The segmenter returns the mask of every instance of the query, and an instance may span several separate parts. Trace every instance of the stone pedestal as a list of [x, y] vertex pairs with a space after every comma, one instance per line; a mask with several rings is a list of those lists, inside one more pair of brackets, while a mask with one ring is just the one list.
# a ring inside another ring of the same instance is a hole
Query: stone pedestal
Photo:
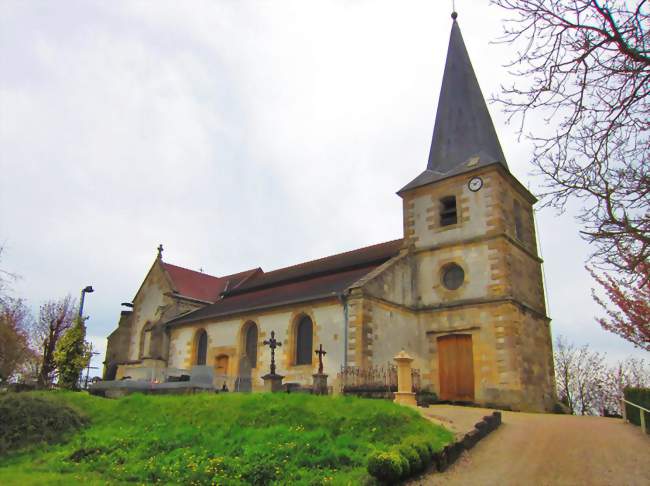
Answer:
[[313, 394], [318, 395], [328, 395], [328, 387], [327, 382], [328, 374], [317, 373], [312, 375], [313, 377]]
[[397, 366], [397, 372], [398, 390], [395, 394], [394, 402], [404, 405], [417, 406], [415, 395], [412, 391], [412, 385], [411, 364], [413, 360], [403, 349], [400, 353], [393, 358]]
[[270, 373], [263, 376], [265, 391], [270, 392], [282, 392], [282, 381], [284, 376], [272, 373]]

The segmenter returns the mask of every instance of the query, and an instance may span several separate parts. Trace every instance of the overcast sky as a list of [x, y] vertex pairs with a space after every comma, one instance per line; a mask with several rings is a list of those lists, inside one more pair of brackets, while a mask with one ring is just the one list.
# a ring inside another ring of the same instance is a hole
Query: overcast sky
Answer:
[[[89, 334], [104, 354], [106, 336], [116, 327], [121, 303], [132, 299], [155, 257], [157, 244], [163, 243], [165, 261], [220, 276], [259, 266], [268, 270], [403, 236], [401, 199], [394, 193], [426, 167], [451, 22], [451, 1], [209, 1], [205, 2], [119, 1], [42, 2], [0, 0], [0, 242], [5, 248], [1, 267], [23, 277], [13, 285], [15, 295], [24, 297], [35, 312], [43, 301], [77, 293], [89, 283], [97, 290], [86, 299]], [[559, 217], [552, 209], [543, 209], [536, 213], [553, 331], [607, 353], [611, 360], [648, 354], [602, 329], [593, 319], [600, 311], [590, 297], [593, 281], [583, 267], [590, 250], [580, 238], [571, 210]], [[501, 33], [503, 12], [484, 0], [458, 0], [459, 23], [485, 97], [495, 94], [509, 79], [505, 65], [511, 58], [513, 49], [492, 43]], [[517, 140], [516, 127], [507, 125], [497, 105], [491, 111], [511, 171], [534, 192], [541, 182], [531, 175], [530, 146]]]

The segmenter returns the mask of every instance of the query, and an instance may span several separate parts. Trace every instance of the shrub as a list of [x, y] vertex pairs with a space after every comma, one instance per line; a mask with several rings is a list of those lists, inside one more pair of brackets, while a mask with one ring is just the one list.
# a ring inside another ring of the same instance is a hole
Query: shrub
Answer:
[[410, 446], [415, 449], [419, 456], [422, 465], [422, 469], [425, 469], [432, 461], [433, 452], [430, 445], [428, 444], [426, 440], [418, 438], [413, 438], [406, 441], [405, 440], [405, 444]]
[[369, 473], [374, 477], [381, 481], [390, 483], [395, 481], [408, 474], [407, 464], [399, 452], [395, 450], [376, 452], [370, 455], [367, 468]]
[[436, 393], [432, 391], [425, 390], [420, 392], [416, 395], [416, 399], [419, 405], [423, 405], [426, 406], [434, 404], [438, 402], [438, 397]]
[[403, 476], [406, 477], [414, 475], [423, 470], [423, 464], [419, 454], [417, 450], [411, 445], [405, 443], [398, 446], [397, 450], [408, 462], [409, 467], [408, 472]]
[[45, 442], [51, 443], [61, 440], [66, 434], [82, 427], [87, 423], [87, 419], [74, 409], [65, 404], [44, 397], [21, 393], [17, 394], [10, 393], [5, 396], [0, 397], [0, 454], [34, 444]]
[[557, 414], [569, 414], [571, 413], [569, 408], [563, 403], [558, 401], [559, 402], [555, 402], [552, 409], [552, 413]]
[[[648, 409], [650, 409], [650, 388], [635, 388], [629, 387], [624, 389], [624, 398], [629, 401]], [[626, 404], [626, 409], [627, 419], [632, 423], [640, 426], [640, 414], [641, 410], [631, 405]], [[645, 421], [647, 429], [650, 431], [650, 414], [644, 411], [645, 415]]]

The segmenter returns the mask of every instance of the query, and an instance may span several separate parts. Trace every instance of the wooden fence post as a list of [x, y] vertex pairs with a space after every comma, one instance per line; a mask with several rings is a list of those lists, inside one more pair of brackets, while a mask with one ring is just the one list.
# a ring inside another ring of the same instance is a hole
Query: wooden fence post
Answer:
[[645, 434], [647, 433], [646, 428], [645, 415], [645, 411], [641, 409], [639, 410], [640, 416], [641, 431]]

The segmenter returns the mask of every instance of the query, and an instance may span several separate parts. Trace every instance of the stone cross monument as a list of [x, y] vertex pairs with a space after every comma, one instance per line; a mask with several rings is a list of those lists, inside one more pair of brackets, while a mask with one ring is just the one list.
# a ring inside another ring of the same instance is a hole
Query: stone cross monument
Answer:
[[323, 373], [323, 356], [328, 353], [323, 350], [322, 344], [320, 344], [319, 349], [314, 352], [318, 355], [319, 361], [318, 373], [312, 375], [313, 377], [313, 389], [312, 387], [313, 394], [320, 395], [324, 395], [328, 394], [328, 390], [327, 381], [328, 375]]
[[273, 392], [277, 392], [282, 391], [282, 382], [283, 376], [276, 374], [275, 353], [275, 349], [281, 346], [281, 343], [275, 339], [275, 332], [271, 330], [271, 336], [269, 340], [263, 341], [263, 344], [269, 346], [271, 353], [271, 357], [270, 372], [262, 377], [264, 381], [266, 391]]

